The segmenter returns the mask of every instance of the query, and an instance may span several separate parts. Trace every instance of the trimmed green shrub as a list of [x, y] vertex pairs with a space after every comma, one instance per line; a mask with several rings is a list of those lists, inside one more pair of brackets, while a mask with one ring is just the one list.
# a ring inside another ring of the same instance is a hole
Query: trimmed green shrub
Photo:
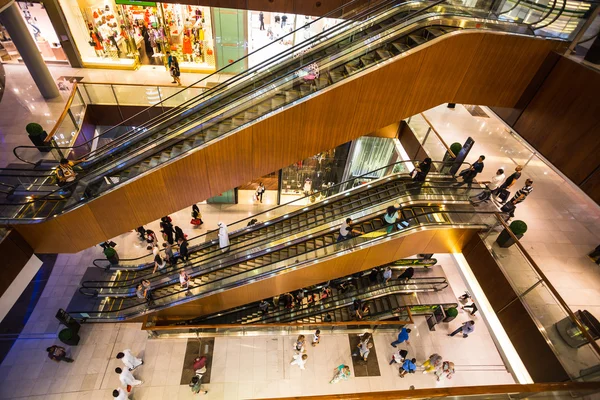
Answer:
[[450, 149], [455, 156], [457, 156], [461, 149], [462, 149], [462, 145], [460, 143], [456, 142], [450, 146]]
[[458, 312], [456, 308], [454, 307], [447, 309], [446, 312], [447, 317], [456, 317], [458, 314]]
[[510, 224], [510, 228], [513, 233], [517, 236], [522, 235], [527, 231], [527, 227], [526, 223], [520, 220], [515, 220]]
[[44, 130], [40, 124], [34, 123], [31, 123], [27, 124], [26, 129], [27, 133], [31, 136], [39, 136], [43, 135], [44, 131]]

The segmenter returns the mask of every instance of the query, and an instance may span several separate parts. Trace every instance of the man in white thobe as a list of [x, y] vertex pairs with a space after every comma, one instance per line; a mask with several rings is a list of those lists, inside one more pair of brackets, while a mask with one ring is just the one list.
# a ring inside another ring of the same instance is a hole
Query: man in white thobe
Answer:
[[133, 355], [130, 349], [126, 349], [121, 352], [118, 353], [116, 357], [117, 359], [121, 359], [123, 363], [130, 371], [134, 369], [143, 364], [143, 360], [138, 358]]
[[305, 369], [305, 365], [307, 361], [308, 355], [304, 354], [297, 354], [293, 356], [293, 361], [289, 364], [292, 365], [298, 365], [302, 371], [303, 370]]
[[129, 396], [128, 396], [126, 391], [125, 390], [121, 388], [116, 388], [118, 389], [113, 390], [113, 398], [116, 400], [129, 400]]
[[115, 371], [118, 375], [119, 373], [119, 378], [121, 383], [123, 387], [140, 385], [144, 382], [143, 381], [137, 380], [129, 370], [127, 369], [116, 368]]

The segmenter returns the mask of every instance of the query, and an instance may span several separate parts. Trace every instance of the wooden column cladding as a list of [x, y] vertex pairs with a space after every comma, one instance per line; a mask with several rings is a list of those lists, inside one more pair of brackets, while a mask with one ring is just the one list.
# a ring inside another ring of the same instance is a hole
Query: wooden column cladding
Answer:
[[559, 46], [560, 42], [529, 37], [477, 31], [460, 31], [383, 64], [309, 99], [215, 142], [182, 158], [149, 173], [66, 214], [39, 224], [15, 226], [37, 252], [63, 253], [76, 252], [178, 210], [308, 157], [377, 130], [442, 103], [450, 102], [513, 107], [548, 54]]

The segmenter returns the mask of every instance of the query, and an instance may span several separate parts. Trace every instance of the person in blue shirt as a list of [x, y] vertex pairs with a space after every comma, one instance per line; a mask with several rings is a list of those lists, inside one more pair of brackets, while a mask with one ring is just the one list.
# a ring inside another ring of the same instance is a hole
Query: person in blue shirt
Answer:
[[485, 156], [481, 155], [476, 162], [473, 163], [471, 167], [465, 170], [461, 171], [460, 176], [464, 180], [456, 184], [457, 187], [462, 185], [467, 184], [469, 189], [471, 188], [473, 181], [478, 174], [482, 172], [484, 168], [484, 164]]
[[410, 360], [405, 360], [399, 370], [399, 375], [402, 379], [407, 373], [415, 373], [416, 369], [416, 359], [414, 358]]
[[464, 323], [458, 328], [455, 331], [447, 335], [452, 337], [456, 335], [457, 333], [462, 332], [464, 338], [468, 337], [468, 335], [474, 332], [474, 326], [475, 322], [471, 320]]
[[405, 342], [410, 345], [409, 338], [409, 334], [411, 330], [407, 328], [402, 328], [398, 335], [397, 340], [391, 343], [391, 346], [396, 347], [397, 347], [397, 345], [402, 343]]

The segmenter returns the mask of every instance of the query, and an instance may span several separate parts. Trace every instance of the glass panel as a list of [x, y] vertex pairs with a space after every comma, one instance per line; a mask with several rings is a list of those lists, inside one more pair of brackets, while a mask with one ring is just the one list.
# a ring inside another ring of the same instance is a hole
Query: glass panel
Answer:
[[113, 92], [111, 85], [107, 84], [95, 84], [93, 85], [85, 85], [85, 89], [88, 95], [90, 100], [90, 104], [97, 104], [112, 105], [116, 104], [116, 99]]

